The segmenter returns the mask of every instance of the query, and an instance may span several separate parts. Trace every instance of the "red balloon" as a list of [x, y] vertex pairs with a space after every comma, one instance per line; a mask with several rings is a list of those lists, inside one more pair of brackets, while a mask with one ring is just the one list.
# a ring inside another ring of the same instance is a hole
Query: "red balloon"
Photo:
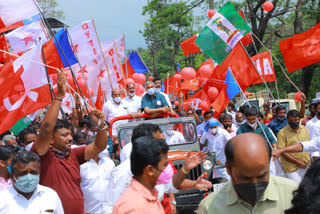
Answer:
[[269, 12], [272, 10], [273, 10], [274, 7], [272, 2], [268, 1], [266, 1], [263, 5], [263, 9], [264, 11]]
[[209, 78], [212, 74], [213, 72], [210, 65], [208, 64], [206, 65], [204, 65], [200, 67], [199, 72], [201, 77], [205, 78]]
[[177, 106], [179, 106], [179, 101], [174, 101], [174, 105]]
[[127, 84], [131, 83], [135, 83], [135, 81], [131, 78], [127, 78], [124, 82], [125, 86], [127, 86]]
[[186, 67], [181, 70], [181, 75], [183, 79], [187, 80], [191, 80], [195, 78], [196, 76], [196, 72], [193, 68], [189, 67]]
[[218, 96], [218, 92], [217, 88], [213, 87], [210, 87], [208, 91], [208, 96], [210, 100], [210, 101], [214, 101], [217, 97]]
[[140, 73], [135, 73], [132, 75], [132, 79], [136, 82], [137, 82], [136, 79], [138, 78], [139, 74]]
[[[77, 77], [77, 80], [83, 79], [83, 76], [80, 72]], [[86, 80], [88, 81], [88, 78], [86, 74], [84, 74]]]
[[84, 79], [80, 79], [79, 81], [78, 79], [78, 82], [80, 89], [84, 96], [88, 98], [89, 96], [88, 89], [87, 91], [86, 85]]
[[301, 92], [297, 92], [294, 97], [294, 98], [297, 102], [301, 102], [301, 94], [305, 96], [305, 94], [303, 92], [299, 93]]
[[200, 108], [205, 112], [207, 112], [210, 108], [209, 104], [205, 101], [202, 101], [200, 105]]
[[175, 81], [180, 82], [182, 80], [182, 76], [179, 74], [175, 74], [173, 77], [173, 78]]
[[153, 76], [149, 76], [148, 80], [151, 81], [153, 81], [154, 77]]
[[141, 84], [137, 83], [136, 86], [136, 95], [138, 96], [142, 96], [144, 94], [145, 90], [143, 86]]
[[211, 18], [215, 15], [216, 11], [212, 9], [211, 8], [208, 12], [208, 17]]
[[136, 82], [143, 85], [146, 81], [146, 78], [144, 74], [137, 73], [139, 74], [135, 75], [132, 76]]

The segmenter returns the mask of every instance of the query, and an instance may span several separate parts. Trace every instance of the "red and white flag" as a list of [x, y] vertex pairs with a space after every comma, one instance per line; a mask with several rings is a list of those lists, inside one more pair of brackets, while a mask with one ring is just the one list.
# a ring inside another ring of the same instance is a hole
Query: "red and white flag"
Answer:
[[12, 127], [19, 119], [36, 111], [37, 110], [42, 108], [51, 103], [50, 93], [44, 66], [24, 59], [28, 59], [42, 63], [41, 55], [41, 47], [40, 44], [14, 61], [6, 64], [0, 72], [0, 118], [1, 116], [0, 125], [0, 134]]
[[121, 59], [125, 59], [126, 58], [125, 51], [125, 38], [126, 37], [122, 36], [118, 38], [113, 40], [109, 40], [102, 42], [101, 43], [102, 49], [105, 50], [109, 48], [110, 46], [114, 44], [114, 42], [115, 42], [118, 52], [119, 55]]
[[15, 29], [16, 28], [40, 19], [40, 12], [34, 0], [4, 0], [0, 1], [0, 33]]
[[110, 76], [112, 82], [116, 83], [122, 80], [123, 78], [122, 68], [119, 55], [118, 56], [116, 48], [113, 42], [112, 44], [104, 50], [103, 51], [105, 55], [106, 61], [108, 68]]
[[271, 56], [270, 52], [266, 51], [258, 54], [252, 57], [251, 58], [255, 65], [259, 73], [262, 77], [262, 78], [258, 78], [258, 80], [252, 84], [256, 84], [263, 83], [263, 80], [266, 82], [272, 82], [276, 80], [275, 71], [273, 65]]
[[66, 93], [63, 99], [61, 106], [65, 114], [66, 113], [71, 114], [72, 112], [72, 108], [76, 107], [74, 105], [75, 102], [72, 94], [70, 93]]
[[41, 23], [41, 21], [37, 21], [30, 24], [26, 25], [25, 25], [14, 30], [7, 34], [6, 35], [7, 38], [11, 46], [15, 52], [19, 53], [34, 47], [37, 41], [39, 41], [39, 37], [41, 40], [42, 44], [46, 43], [48, 40], [44, 29]]

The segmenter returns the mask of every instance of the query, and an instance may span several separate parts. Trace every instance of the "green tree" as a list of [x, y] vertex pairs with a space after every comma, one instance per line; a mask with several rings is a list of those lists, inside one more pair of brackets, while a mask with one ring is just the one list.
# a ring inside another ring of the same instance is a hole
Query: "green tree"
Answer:
[[58, 4], [56, 1], [57, 0], [37, 0], [39, 6], [46, 17], [50, 17], [55, 18], [64, 19], [64, 14], [62, 10], [58, 10], [57, 8]]

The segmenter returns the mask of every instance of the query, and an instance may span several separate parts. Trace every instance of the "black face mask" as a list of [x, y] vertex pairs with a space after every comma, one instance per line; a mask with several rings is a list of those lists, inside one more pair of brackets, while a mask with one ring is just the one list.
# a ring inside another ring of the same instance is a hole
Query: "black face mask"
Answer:
[[260, 182], [256, 183], [248, 183], [234, 184], [234, 187], [241, 196], [242, 197], [253, 204], [256, 204], [260, 199], [263, 195], [267, 187], [269, 182]]
[[288, 122], [289, 126], [293, 129], [294, 129], [298, 128], [300, 123], [298, 122]]
[[232, 125], [226, 124], [228, 125], [223, 125], [225, 129], [229, 128], [230, 127], [231, 129]]
[[317, 112], [317, 115], [319, 119], [320, 117], [320, 112]]

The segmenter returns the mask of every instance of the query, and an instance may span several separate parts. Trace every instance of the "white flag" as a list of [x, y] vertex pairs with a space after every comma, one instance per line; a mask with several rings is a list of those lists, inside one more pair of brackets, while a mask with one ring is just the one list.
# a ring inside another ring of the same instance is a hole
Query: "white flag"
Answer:
[[101, 43], [101, 44], [103, 51], [107, 49], [114, 44], [113, 41], [116, 43], [116, 48], [117, 46], [118, 53], [121, 59], [125, 59], [126, 58], [125, 51], [125, 41], [124, 36], [122, 36], [118, 38], [113, 40], [109, 40], [102, 42]]

